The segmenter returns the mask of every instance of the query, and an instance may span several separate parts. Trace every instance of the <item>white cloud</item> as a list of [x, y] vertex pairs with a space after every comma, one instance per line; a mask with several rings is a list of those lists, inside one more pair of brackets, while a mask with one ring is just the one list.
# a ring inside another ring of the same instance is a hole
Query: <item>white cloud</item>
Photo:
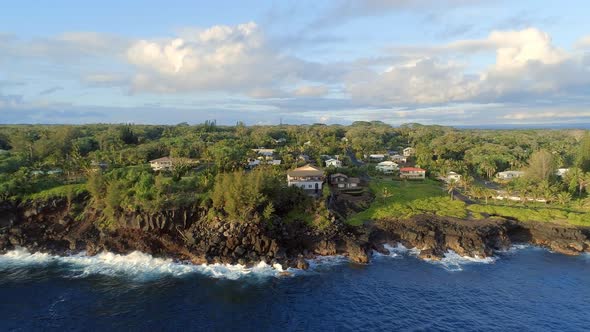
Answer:
[[321, 74], [313, 71], [315, 64], [285, 55], [271, 47], [266, 41], [263, 34], [255, 23], [251, 22], [234, 26], [215, 26], [207, 29], [184, 34], [183, 38], [164, 40], [139, 40], [127, 50], [127, 60], [136, 67], [137, 72], [133, 80], [133, 90], [140, 91], [172, 92], [209, 91], [243, 92], [255, 97], [269, 98], [271, 90], [280, 91], [305, 80], [315, 80]]
[[305, 85], [307, 86], [302, 86], [297, 88], [294, 92], [293, 94], [296, 96], [303, 97], [318, 97], [326, 95], [329, 91], [328, 87], [320, 85], [311, 86], [309, 85]]
[[[397, 64], [382, 72], [375, 72], [368, 78], [361, 79], [357, 76], [350, 76], [347, 83], [347, 88], [352, 97], [376, 104], [419, 104], [461, 102], [488, 102], [519, 99], [530, 100], [531, 96], [547, 98], [575, 95], [578, 91], [590, 88], [589, 69], [583, 58], [573, 53], [569, 53], [554, 46], [549, 35], [537, 29], [530, 28], [518, 31], [494, 31], [485, 39], [456, 41], [445, 45], [428, 47], [396, 48], [401, 56], [412, 56], [416, 59], [401, 65]], [[472, 53], [487, 53], [495, 54], [494, 62], [474, 72], [469, 66]], [[458, 65], [456, 57], [463, 57]]]

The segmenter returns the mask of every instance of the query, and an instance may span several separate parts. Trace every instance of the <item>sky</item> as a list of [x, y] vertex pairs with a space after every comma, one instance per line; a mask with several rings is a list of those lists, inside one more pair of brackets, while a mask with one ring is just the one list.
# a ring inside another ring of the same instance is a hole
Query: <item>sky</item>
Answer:
[[189, 1], [174, 0], [160, 1], [64, 1], [5, 0], [0, 17], [0, 123], [121, 123], [154, 124], [198, 123], [214, 119], [219, 124], [235, 124], [238, 120], [250, 124], [306, 123], [347, 124], [357, 121], [381, 121], [394, 125], [412, 122], [459, 126], [571, 126], [590, 123], [590, 5], [587, 0], [492, 0], [367, 0], [315, 1], [300, 0], [266, 1], [241, 0]]

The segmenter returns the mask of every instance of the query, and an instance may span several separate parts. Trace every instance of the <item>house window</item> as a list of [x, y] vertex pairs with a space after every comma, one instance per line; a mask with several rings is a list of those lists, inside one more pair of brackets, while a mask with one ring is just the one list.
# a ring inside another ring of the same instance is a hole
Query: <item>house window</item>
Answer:
[[312, 186], [311, 184], [307, 186], [309, 187], [307, 188], [310, 188], [311, 190]]

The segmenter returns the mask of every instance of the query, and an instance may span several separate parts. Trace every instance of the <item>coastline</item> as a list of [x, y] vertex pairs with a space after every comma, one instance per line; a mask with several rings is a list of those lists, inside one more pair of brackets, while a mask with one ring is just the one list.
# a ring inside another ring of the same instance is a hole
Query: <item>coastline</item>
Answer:
[[351, 262], [365, 264], [371, 260], [373, 251], [386, 255], [391, 252], [386, 247], [400, 244], [407, 248], [419, 249], [418, 257], [427, 260], [442, 260], [450, 251], [458, 256], [483, 259], [493, 257], [495, 253], [507, 250], [515, 243], [525, 243], [547, 248], [555, 252], [570, 255], [577, 255], [590, 251], [590, 228], [585, 227], [497, 218], [490, 218], [482, 220], [466, 220], [428, 215], [422, 215], [407, 219], [380, 220], [356, 228], [334, 220], [332, 227], [320, 232], [303, 223], [296, 223], [272, 225], [234, 222], [219, 219], [206, 221], [197, 219], [198, 211], [169, 211], [149, 217], [153, 222], [146, 222], [141, 215], [129, 216], [130, 220], [125, 226], [112, 230], [98, 229], [96, 219], [98, 214], [88, 216], [81, 221], [69, 217], [67, 203], [63, 199], [42, 202], [28, 202], [17, 207], [3, 206], [0, 212], [0, 253], [5, 253], [16, 248], [22, 247], [33, 253], [38, 252], [61, 256], [79, 255], [83, 253], [91, 257], [101, 253], [127, 255], [134, 252], [139, 252], [159, 258], [196, 264], [224, 264], [239, 265], [250, 268], [262, 262], [272, 267], [305, 269], [309, 268], [309, 260], [319, 257], [341, 255], [346, 256]]

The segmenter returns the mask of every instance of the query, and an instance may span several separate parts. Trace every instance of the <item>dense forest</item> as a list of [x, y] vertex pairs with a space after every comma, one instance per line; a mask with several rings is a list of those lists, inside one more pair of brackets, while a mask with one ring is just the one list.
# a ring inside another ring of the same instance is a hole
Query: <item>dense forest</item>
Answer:
[[[566, 203], [574, 199], [584, 201], [590, 182], [590, 133], [582, 130], [461, 130], [448, 127], [411, 124], [394, 127], [381, 122], [356, 122], [349, 126], [316, 124], [312, 125], [251, 126], [238, 123], [234, 126], [218, 126], [214, 121], [197, 125], [179, 124], [174, 126], [121, 124], [67, 125], [12, 125], [0, 127], [0, 199], [9, 204], [18, 204], [23, 201], [61, 196], [71, 200], [78, 195], [88, 195], [94, 207], [103, 211], [108, 221], [128, 211], [155, 211], [186, 206], [201, 206], [210, 210], [213, 217], [221, 215], [234, 219], [270, 220], [276, 215], [304, 215], [311, 210], [315, 211], [315, 222], [326, 223], [325, 208], [295, 188], [286, 188], [285, 171], [308, 162], [299, 157], [304, 155], [318, 165], [323, 166], [323, 156], [338, 156], [346, 168], [339, 171], [351, 174], [372, 174], [374, 165], [364, 162], [369, 154], [399, 152], [405, 147], [413, 147], [417, 150], [410, 163], [426, 169], [431, 178], [453, 171], [463, 175], [465, 185], [491, 180], [497, 172], [508, 170], [526, 170], [527, 175], [508, 184], [508, 189], [535, 195]], [[245, 171], [249, 158], [257, 158], [253, 148], [275, 148], [275, 156], [282, 161], [279, 166], [262, 166], [252, 171]], [[196, 164], [181, 164], [167, 172], [153, 172], [148, 161], [165, 156], [195, 160]], [[482, 196], [484, 188], [472, 185], [472, 196]], [[570, 168], [562, 178], [555, 175], [557, 168]]]

